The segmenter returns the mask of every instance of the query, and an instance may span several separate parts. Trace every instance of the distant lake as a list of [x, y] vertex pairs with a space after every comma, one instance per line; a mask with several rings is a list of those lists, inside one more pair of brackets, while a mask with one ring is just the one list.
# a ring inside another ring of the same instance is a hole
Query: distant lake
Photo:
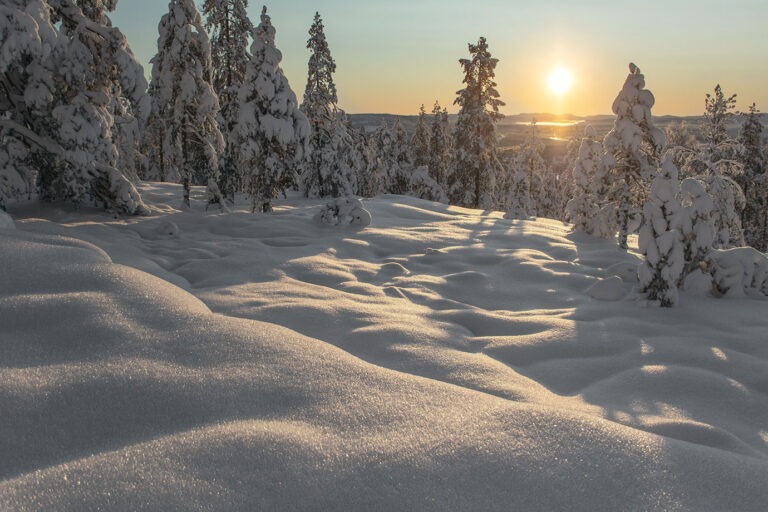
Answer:
[[[584, 123], [584, 120], [569, 120], [565, 121], [548, 121], [534, 122], [538, 126], [564, 127], [573, 126]], [[531, 122], [526, 122], [515, 122], [516, 125], [530, 126], [534, 123]]]

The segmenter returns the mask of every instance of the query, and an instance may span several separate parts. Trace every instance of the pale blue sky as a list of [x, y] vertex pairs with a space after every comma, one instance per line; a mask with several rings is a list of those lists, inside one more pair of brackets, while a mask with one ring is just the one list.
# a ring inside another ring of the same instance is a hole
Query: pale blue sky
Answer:
[[[626, 76], [628, 62], [633, 61], [645, 72], [647, 85], [657, 98], [654, 114], [690, 115], [702, 113], [705, 95], [719, 82], [726, 93], [738, 93], [740, 110], [755, 102], [762, 111], [768, 111], [768, 0], [653, 0], [629, 2], [618, 0], [543, 0], [523, 2], [494, 0], [391, 0], [384, 2], [341, 0], [283, 0], [267, 6], [277, 31], [277, 46], [283, 53], [283, 68], [299, 98], [303, 92], [308, 54], [305, 44], [315, 10], [321, 12], [330, 47], [337, 64], [336, 80], [341, 106], [351, 113], [376, 112], [415, 114], [423, 102], [429, 109], [436, 99], [450, 109], [462, 79], [458, 59], [467, 56], [467, 44], [485, 35], [494, 56], [498, 58], [497, 77], [505, 113], [546, 112], [584, 114], [607, 113]], [[111, 18], [123, 30], [149, 75], [148, 62], [156, 50], [157, 24], [169, 5], [165, 0], [121, 0]], [[560, 99], [548, 90], [546, 83], [549, 72], [560, 65], [570, 70], [574, 77], [574, 87]], [[263, 4], [250, 2], [249, 11], [256, 25]]]

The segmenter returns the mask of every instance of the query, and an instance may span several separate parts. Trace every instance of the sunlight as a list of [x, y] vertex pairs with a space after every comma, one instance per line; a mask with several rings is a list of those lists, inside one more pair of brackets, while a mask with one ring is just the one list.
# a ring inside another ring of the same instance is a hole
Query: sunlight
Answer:
[[550, 73], [548, 80], [548, 85], [550, 90], [557, 95], [560, 96], [567, 92], [571, 87], [573, 83], [573, 78], [571, 72], [563, 68], [557, 68]]

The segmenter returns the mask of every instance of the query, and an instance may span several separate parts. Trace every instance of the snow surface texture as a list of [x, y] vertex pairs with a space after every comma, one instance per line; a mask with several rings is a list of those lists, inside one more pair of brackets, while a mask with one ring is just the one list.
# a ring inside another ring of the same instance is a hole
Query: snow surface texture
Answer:
[[[250, 215], [244, 203], [229, 214], [205, 211], [205, 189], [193, 188], [192, 209], [177, 211], [178, 185], [142, 185], [151, 216], [114, 219], [102, 212], [74, 212], [54, 206], [16, 206], [16, 230], [0, 233], [0, 510], [662, 510], [764, 510], [768, 497], [768, 325], [765, 300], [704, 297], [683, 291], [679, 308], [647, 308], [637, 299], [597, 301], [586, 291], [605, 278], [613, 289], [639, 259], [608, 242], [575, 233], [557, 221], [505, 221], [501, 216], [391, 195], [365, 201], [374, 221], [364, 229], [319, 229], [313, 218], [322, 201], [277, 201], [274, 215]], [[635, 282], [621, 280], [628, 298]]]

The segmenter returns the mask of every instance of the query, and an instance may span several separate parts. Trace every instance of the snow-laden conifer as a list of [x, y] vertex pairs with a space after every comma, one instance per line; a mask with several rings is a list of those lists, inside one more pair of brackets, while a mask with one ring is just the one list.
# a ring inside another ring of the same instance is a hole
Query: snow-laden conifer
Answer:
[[695, 178], [685, 178], [680, 185], [679, 199], [681, 206], [681, 210], [675, 217], [673, 227], [679, 232], [682, 241], [684, 265], [681, 275], [679, 284], [684, 284], [686, 277], [697, 271], [703, 271], [714, 241], [714, 223], [712, 217], [714, 206], [711, 196], [707, 192], [704, 184]]
[[441, 108], [440, 104], [436, 101], [432, 111], [432, 122], [430, 128], [430, 141], [428, 166], [430, 175], [445, 191], [447, 188], [447, 179], [448, 171], [451, 159], [451, 136], [447, 110]]
[[746, 201], [746, 206], [742, 214], [742, 225], [744, 229], [745, 243], [763, 252], [768, 251], [768, 181], [766, 177], [766, 157], [762, 145], [763, 126], [760, 119], [760, 112], [753, 102], [744, 120], [741, 128], [740, 139], [742, 150], [740, 160], [743, 166], [743, 172], [741, 182]]
[[464, 72], [464, 89], [457, 92], [458, 96], [454, 102], [460, 109], [454, 134], [454, 151], [448, 186], [448, 193], [452, 203], [467, 207], [489, 209], [496, 205], [495, 191], [497, 175], [504, 170], [497, 156], [496, 122], [504, 116], [497, 109], [505, 104], [499, 98], [494, 79], [498, 59], [492, 57], [485, 38], [481, 37], [476, 44], [468, 44], [470, 58], [459, 60]]
[[604, 138], [605, 162], [610, 178], [611, 187], [609, 191], [609, 197], [616, 202], [617, 220], [619, 232], [618, 239], [619, 247], [626, 250], [631, 220], [637, 212], [638, 200], [647, 187], [647, 183], [658, 167], [660, 155], [664, 145], [664, 133], [653, 124], [651, 109], [655, 102], [653, 94], [645, 88], [645, 80], [638, 67], [630, 63], [630, 72], [621, 90], [612, 105], [612, 110], [616, 117], [613, 128]]
[[392, 129], [391, 161], [394, 165], [389, 168], [387, 191], [388, 193], [404, 195], [409, 193], [410, 187], [411, 176], [414, 169], [411, 157], [409, 144], [407, 133], [400, 122], [398, 117]]
[[529, 215], [547, 216], [550, 212], [552, 204], [552, 198], [548, 196], [547, 183], [548, 168], [547, 163], [543, 157], [544, 146], [536, 134], [536, 122], [534, 119], [524, 142], [519, 149], [515, 156], [516, 167], [522, 169], [526, 174], [529, 189], [527, 193], [529, 200]]
[[645, 257], [638, 270], [640, 291], [653, 301], [657, 301], [663, 308], [675, 305], [678, 300], [677, 286], [684, 268], [684, 253], [680, 233], [674, 226], [674, 220], [680, 211], [678, 170], [669, 155], [664, 161], [659, 172], [652, 182], [649, 199], [643, 207], [643, 223], [639, 235], [639, 250]]
[[338, 106], [337, 90], [333, 78], [336, 66], [331, 54], [324, 31], [324, 26], [320, 14], [316, 13], [309, 31], [310, 37], [306, 45], [311, 54], [308, 63], [308, 77], [301, 109], [309, 121], [311, 130], [309, 156], [301, 185], [306, 197], [338, 197], [354, 193], [355, 184], [349, 182], [348, 169], [341, 160], [352, 150], [346, 145], [351, 142], [351, 138], [342, 136], [344, 117]]
[[[219, 156], [224, 151], [224, 140], [218, 125], [219, 103], [212, 85], [212, 66], [209, 37], [203, 28], [201, 16], [192, 0], [171, 0], [168, 7], [168, 13], [163, 16], [159, 25], [158, 52], [151, 61], [153, 66], [150, 93], [152, 100], [152, 110], [148, 132], [153, 138], [148, 141], [147, 149], [156, 166], [168, 165], [168, 169], [159, 171], [161, 176], [177, 175], [183, 185], [183, 203], [188, 207], [190, 184], [207, 184], [218, 179]], [[221, 204], [221, 197], [209, 196], [207, 202]], [[214, 192], [217, 188], [209, 185], [207, 190]]]
[[505, 219], [525, 220], [531, 217], [533, 209], [530, 196], [530, 184], [526, 166], [522, 159], [514, 158], [508, 173], [508, 178], [509, 182], [507, 188], [506, 208]]
[[239, 165], [240, 146], [235, 129], [239, 117], [238, 104], [238, 90], [243, 81], [250, 56], [248, 49], [254, 28], [247, 14], [248, 0], [204, 0], [202, 7], [202, 14], [205, 18], [205, 25], [210, 35], [212, 60], [214, 64], [212, 76], [212, 84], [220, 102], [220, 129], [225, 140], [226, 148], [221, 157], [219, 183], [225, 196], [233, 202], [235, 192], [242, 189], [244, 172]]
[[299, 109], [296, 97], [280, 66], [282, 55], [275, 45], [275, 30], [264, 6], [261, 15], [261, 22], [256, 29], [244, 80], [238, 96], [240, 117], [237, 127], [242, 149], [242, 165], [247, 171], [247, 187], [252, 203], [252, 211], [268, 212], [272, 210], [272, 200], [290, 184], [294, 182], [306, 157], [310, 129], [306, 117]]
[[430, 128], [427, 123], [426, 111], [424, 105], [421, 105], [417, 124], [410, 142], [411, 159], [415, 168], [429, 165], [430, 155]]
[[715, 236], [713, 245], [716, 249], [744, 245], [743, 231], [741, 220], [741, 213], [744, 209], [746, 200], [742, 188], [737, 181], [743, 179], [743, 165], [737, 160], [741, 145], [728, 134], [728, 124], [733, 120], [736, 95], [726, 96], [718, 84], [713, 94], [706, 94], [703, 131], [704, 142], [685, 156], [684, 175], [696, 178], [705, 184], [707, 191], [712, 198], [714, 206], [712, 216], [715, 226]]
[[[122, 33], [111, 25], [105, 11], [115, 7], [116, 2], [73, 2], [62, 0], [7, 0], [0, 8], [0, 72], [3, 78], [0, 96], [0, 204], [8, 198], [30, 193], [33, 180], [40, 198], [48, 200], [67, 200], [77, 204], [93, 202], [124, 213], [142, 213], [146, 210], [137, 191], [123, 173], [116, 168], [119, 155], [114, 142], [114, 118], [111, 111], [117, 88], [139, 117], [146, 114], [145, 82], [141, 67], [136, 61]], [[81, 4], [89, 15], [84, 14]]]
[[602, 164], [603, 147], [599, 140], [597, 140], [594, 129], [591, 125], [587, 125], [579, 149], [578, 156], [574, 164], [572, 173], [573, 181], [573, 195], [566, 207], [566, 216], [574, 225], [574, 230], [594, 234], [596, 230], [595, 223], [599, 215], [600, 206], [598, 200], [595, 181], [599, 168]]

